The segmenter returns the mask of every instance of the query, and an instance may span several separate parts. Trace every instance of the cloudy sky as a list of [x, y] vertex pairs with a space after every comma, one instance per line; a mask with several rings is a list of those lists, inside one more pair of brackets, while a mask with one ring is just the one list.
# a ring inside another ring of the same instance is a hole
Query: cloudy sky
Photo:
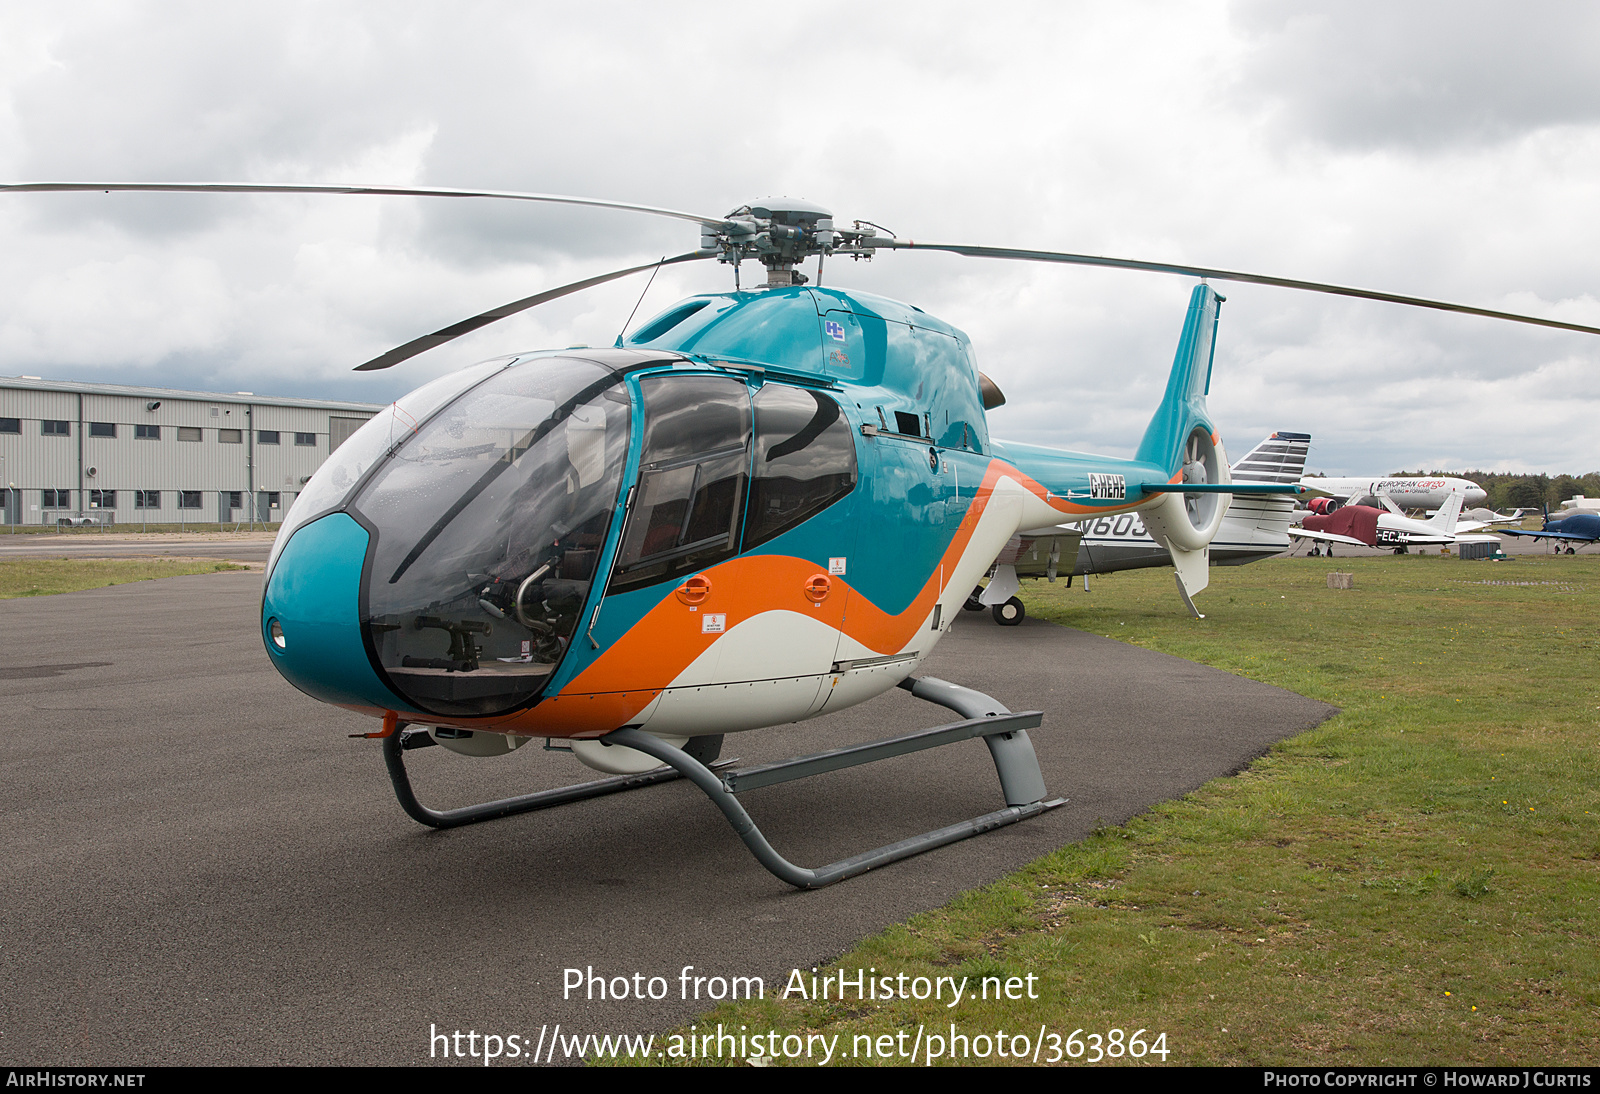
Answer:
[[[1575, 3], [883, 3], [116, 3], [0, 6], [0, 179], [364, 183], [475, 187], [588, 195], [717, 215], [772, 193], [803, 197], [914, 238], [1075, 251], [1206, 265], [1375, 288], [1600, 325], [1600, 7]], [[460, 364], [514, 350], [611, 342], [640, 297], [642, 276], [505, 321], [386, 373], [351, 375], [350, 367], [412, 337], [538, 289], [697, 245], [693, 226], [631, 214], [549, 210], [509, 203], [354, 197], [0, 194], [0, 374], [384, 401]], [[1211, 404], [1236, 455], [1275, 427], [1313, 433], [1312, 469], [1351, 474], [1423, 466], [1579, 473], [1600, 468], [1600, 338], [1237, 284], [1223, 310]], [[966, 330], [1012, 403], [991, 417], [998, 436], [1129, 455], [1162, 387], [1191, 283], [1179, 277], [902, 253], [827, 267], [826, 281], [908, 300]], [[644, 299], [641, 317], [688, 293], [732, 287], [727, 268], [704, 264], [663, 272]]]

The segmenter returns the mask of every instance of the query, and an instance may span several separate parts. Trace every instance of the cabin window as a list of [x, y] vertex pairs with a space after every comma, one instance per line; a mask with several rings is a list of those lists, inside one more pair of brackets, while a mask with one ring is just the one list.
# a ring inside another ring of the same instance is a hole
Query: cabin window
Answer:
[[639, 383], [645, 409], [645, 434], [634, 501], [610, 587], [614, 592], [682, 576], [736, 554], [748, 478], [751, 414], [748, 389], [744, 381], [709, 375], [669, 375], [643, 378]]
[[770, 540], [830, 506], [853, 491], [858, 476], [853, 434], [837, 403], [820, 392], [767, 383], [755, 397], [755, 456], [744, 542], [745, 551]]

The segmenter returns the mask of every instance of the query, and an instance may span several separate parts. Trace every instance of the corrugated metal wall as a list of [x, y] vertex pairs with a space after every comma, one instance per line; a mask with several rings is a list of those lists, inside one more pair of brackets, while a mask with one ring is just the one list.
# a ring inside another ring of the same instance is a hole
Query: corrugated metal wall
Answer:
[[110, 394], [85, 384], [82, 390], [41, 390], [22, 381], [0, 379], [0, 487], [0, 523], [50, 524], [64, 515], [90, 513], [122, 523], [210, 522], [252, 519], [281, 521], [295, 497], [332, 450], [358, 427], [376, 411], [356, 404], [292, 405], [244, 397], [129, 389]]

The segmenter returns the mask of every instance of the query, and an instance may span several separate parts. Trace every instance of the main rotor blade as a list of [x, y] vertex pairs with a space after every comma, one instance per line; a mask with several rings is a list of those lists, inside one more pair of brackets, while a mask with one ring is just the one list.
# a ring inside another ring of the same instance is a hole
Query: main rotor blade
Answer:
[[385, 369], [498, 320], [558, 298], [642, 271], [715, 256], [716, 252], [701, 252], [697, 251], [604, 274], [568, 284], [503, 305], [402, 345], [356, 367], [353, 371], [371, 371]]
[[59, 182], [0, 184], [0, 192], [89, 192], [280, 193], [487, 198], [560, 204], [632, 211], [690, 221], [706, 227], [722, 228], [726, 223], [725, 218], [711, 217], [658, 207], [579, 197], [534, 193], [425, 187], [345, 186], [297, 184], [197, 183]]
[[1058, 252], [912, 241], [876, 237], [863, 240], [863, 244], [876, 248], [936, 250], [970, 256], [1083, 265], [1168, 273], [1220, 280], [1268, 285], [1440, 310], [1592, 334], [1600, 334], [1600, 327], [1566, 322], [1404, 295], [1322, 283], [1204, 267]]

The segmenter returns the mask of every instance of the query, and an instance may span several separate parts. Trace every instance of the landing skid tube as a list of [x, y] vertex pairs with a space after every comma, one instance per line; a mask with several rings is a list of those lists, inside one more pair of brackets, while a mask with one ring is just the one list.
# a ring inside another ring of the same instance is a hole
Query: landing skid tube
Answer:
[[[409, 729], [402, 723], [394, 733], [383, 739], [384, 760], [399, 804], [411, 818], [424, 825], [441, 829], [455, 827], [543, 809], [675, 780], [681, 777], [679, 772], [671, 768], [658, 769], [640, 774], [619, 776], [448, 810], [434, 810], [421, 804], [411, 786], [403, 757], [405, 751], [433, 743], [424, 730]], [[407, 742], [414, 739], [420, 743], [414, 745]]]
[[[1045, 786], [1027, 730], [1041, 725], [1041, 712], [1014, 713], [984, 694], [932, 678], [909, 678], [898, 685], [918, 697], [963, 714], [965, 720], [897, 737], [774, 763], [723, 771], [728, 762], [714, 762], [721, 738], [695, 738], [689, 742], [691, 753], [634, 728], [619, 729], [603, 739], [649, 754], [667, 765], [642, 774], [613, 777], [449, 810], [431, 810], [417, 799], [404, 763], [404, 752], [433, 743], [425, 731], [402, 725], [382, 741], [385, 762], [398, 802], [408, 815], [422, 824], [442, 830], [687, 778], [711, 798], [758, 861], [782, 881], [801, 889], [820, 888], [887, 864], [1020, 821], [1064, 804], [1066, 799], [1045, 800]], [[992, 755], [1007, 804], [1004, 809], [868, 851], [813, 870], [794, 865], [776, 852], [735, 797], [737, 793], [963, 741], [982, 736]]]
[[[800, 889], [820, 888], [896, 861], [1023, 820], [1066, 803], [1064, 799], [1045, 800], [1045, 784], [1026, 730], [1041, 725], [1041, 712], [1012, 713], [987, 695], [938, 680], [909, 678], [898, 685], [920, 698], [948, 707], [965, 717], [964, 721], [867, 744], [719, 774], [680, 749], [639, 730], [624, 727], [604, 739], [651, 755], [697, 785], [717, 806], [757, 860], [777, 878]], [[1007, 803], [1007, 808], [853, 856], [813, 870], [792, 864], [775, 851], [734, 795], [740, 792], [966, 740], [981, 735], [991, 751]]]

